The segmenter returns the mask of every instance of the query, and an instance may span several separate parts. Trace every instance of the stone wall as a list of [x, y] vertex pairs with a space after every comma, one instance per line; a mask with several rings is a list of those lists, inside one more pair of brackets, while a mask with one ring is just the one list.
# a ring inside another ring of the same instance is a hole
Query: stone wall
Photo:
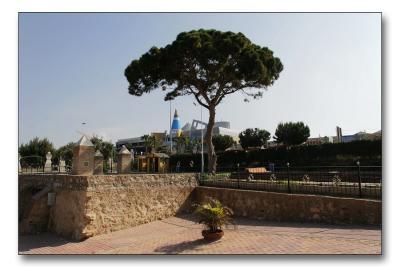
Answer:
[[335, 224], [359, 224], [380, 225], [382, 217], [382, 202], [377, 200], [350, 198], [334, 197], [315, 195], [289, 194], [246, 190], [206, 187], [199, 186], [193, 193], [192, 201], [200, 203], [209, 197], [215, 198], [219, 200], [225, 205], [231, 208], [236, 216], [279, 222], [313, 222]]
[[191, 193], [197, 185], [196, 174], [144, 174], [140, 175], [112, 175], [94, 176], [90, 177], [87, 193], [87, 211], [86, 215], [90, 222], [84, 232], [89, 236], [114, 231], [165, 218], [176, 214], [177, 212], [189, 209], [191, 204], [190, 197]]
[[[130, 174], [82, 176], [74, 175], [44, 174], [19, 174], [19, 224], [21, 233], [33, 233], [50, 230], [68, 238], [79, 240], [92, 236], [130, 227], [171, 216], [183, 211], [190, 211], [192, 202], [200, 203], [209, 196], [219, 199], [224, 204], [233, 209], [235, 216], [280, 222], [312, 222], [342, 224], [366, 224], [381, 225], [382, 202], [378, 200], [333, 197], [313, 195], [290, 194], [197, 186], [197, 174], [181, 173], [179, 174]], [[47, 197], [49, 192], [54, 192], [56, 196], [54, 205], [48, 206]]]
[[[190, 204], [190, 196], [193, 190], [197, 185], [197, 174], [131, 174], [78, 176], [74, 175], [40, 174], [19, 174], [19, 220], [21, 233], [31, 233], [40, 226], [42, 230], [47, 223], [47, 230], [53, 231], [63, 236], [77, 240], [81, 240], [94, 235], [110, 232], [168, 217], [189, 208]], [[47, 206], [47, 191], [42, 191], [50, 186], [50, 192], [56, 192], [56, 202], [51, 206]]]

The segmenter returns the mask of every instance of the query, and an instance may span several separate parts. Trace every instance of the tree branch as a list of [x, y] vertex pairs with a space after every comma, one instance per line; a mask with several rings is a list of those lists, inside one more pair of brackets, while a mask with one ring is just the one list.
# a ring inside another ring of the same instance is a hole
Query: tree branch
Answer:
[[209, 109], [209, 106], [203, 103], [199, 97], [200, 93], [200, 92], [195, 93], [197, 92], [193, 92], [195, 91], [191, 88], [189, 88], [189, 89], [195, 97], [198, 103], [204, 107], [208, 109]]

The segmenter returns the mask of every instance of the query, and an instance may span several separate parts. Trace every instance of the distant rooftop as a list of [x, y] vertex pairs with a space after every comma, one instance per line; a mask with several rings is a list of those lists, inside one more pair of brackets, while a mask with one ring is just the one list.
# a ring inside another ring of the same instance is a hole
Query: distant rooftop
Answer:
[[145, 141], [141, 138], [143, 137], [136, 137], [132, 138], [128, 138], [122, 139], [118, 139], [116, 143], [118, 144], [119, 143], [131, 143], [129, 142], [136, 143], [143, 142]]

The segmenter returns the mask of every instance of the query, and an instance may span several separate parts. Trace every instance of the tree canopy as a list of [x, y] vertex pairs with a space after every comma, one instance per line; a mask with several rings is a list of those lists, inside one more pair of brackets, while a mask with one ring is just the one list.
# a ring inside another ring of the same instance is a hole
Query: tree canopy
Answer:
[[72, 166], [73, 151], [73, 147], [76, 145], [72, 142], [69, 142], [69, 143], [63, 146], [62, 146], [56, 150], [55, 157], [54, 157], [58, 163], [61, 158], [64, 159], [67, 166]]
[[25, 144], [21, 144], [19, 148], [19, 153], [22, 159], [21, 160], [21, 165], [35, 165], [44, 164], [46, 160], [45, 156], [46, 156], [47, 152], [51, 152], [53, 156], [54, 154], [55, 156], [55, 150], [53, 144], [46, 138], [40, 139], [39, 137], [35, 137], [27, 143]]
[[242, 147], [242, 148], [247, 149], [250, 147], [258, 147], [258, 148], [262, 146], [267, 145], [267, 143], [270, 138], [270, 134], [268, 131], [256, 128], [252, 129], [253, 128], [248, 128], [240, 133], [239, 136], [240, 143]]
[[241, 33], [225, 32], [201, 29], [180, 33], [171, 44], [161, 48], [153, 47], [138, 59], [133, 60], [125, 70], [125, 75], [129, 83], [128, 92], [136, 97], [160, 88], [166, 91], [165, 100], [171, 100], [178, 96], [193, 95], [198, 103], [209, 110], [209, 118], [205, 141], [208, 147], [209, 171], [215, 171], [216, 165], [216, 156], [212, 142], [212, 129], [215, 123], [216, 106], [228, 95], [238, 92], [244, 93], [246, 102], [250, 98], [259, 99], [264, 91], [278, 79], [283, 66], [279, 58], [275, 57], [270, 49], [254, 44]]
[[141, 136], [141, 139], [145, 142], [146, 150], [147, 152], [148, 148], [153, 149], [154, 149], [154, 151], [160, 150], [159, 149], [162, 145], [163, 144], [163, 140], [153, 135], [146, 135], [148, 134]]
[[163, 48], [153, 47], [138, 59], [132, 61], [125, 71], [125, 75], [129, 83], [129, 93], [136, 96], [140, 96], [155, 89], [162, 88], [163, 90], [172, 89], [166, 96], [164, 100], [169, 100], [182, 95], [193, 94], [201, 105], [207, 108], [211, 105], [218, 105], [226, 95], [239, 91], [254, 98], [258, 98], [262, 96], [263, 91], [258, 89], [265, 89], [278, 79], [283, 66], [279, 58], [273, 56], [273, 52], [266, 47], [262, 47], [254, 44], [241, 33], [225, 32], [201, 29], [180, 33], [173, 43]]
[[93, 144], [95, 148], [96, 152], [98, 149], [102, 154], [104, 159], [106, 160], [110, 158], [112, 155], [113, 159], [116, 158], [117, 152], [115, 146], [110, 142], [104, 141], [101, 137], [97, 136], [92, 136], [90, 140]]
[[302, 122], [288, 122], [286, 123], [279, 123], [275, 132], [275, 134], [274, 138], [278, 143], [282, 143], [286, 145], [298, 145], [303, 143], [307, 140], [310, 135], [310, 131], [309, 127]]
[[212, 141], [216, 151], [224, 151], [235, 143], [232, 137], [228, 135], [217, 135], [212, 137]]

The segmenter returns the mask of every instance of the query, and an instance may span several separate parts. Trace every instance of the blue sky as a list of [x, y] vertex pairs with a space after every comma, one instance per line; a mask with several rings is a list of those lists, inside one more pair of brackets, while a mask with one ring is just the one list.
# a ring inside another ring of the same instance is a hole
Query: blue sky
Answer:
[[[245, 103], [241, 94], [229, 96], [217, 109], [217, 120], [230, 120], [232, 128], [240, 130], [251, 127], [262, 128], [274, 133], [278, 123], [288, 121], [304, 121], [310, 128], [312, 136], [334, 135], [336, 125], [342, 126], [343, 134], [350, 134], [362, 130], [373, 132], [381, 129], [381, 15], [376, 13], [358, 14], [344, 13], [338, 14], [318, 13], [216, 14], [165, 14], [79, 13], [20, 13], [19, 18], [19, 142], [26, 142], [36, 136], [49, 138], [57, 147], [80, 138], [77, 131], [104, 136], [107, 140], [139, 136], [154, 131], [166, 131], [169, 127], [169, 103], [163, 101], [163, 92], [154, 92], [139, 98], [128, 94], [128, 84], [123, 74], [127, 65], [154, 46], [164, 46], [172, 42], [179, 32], [202, 28], [212, 28], [244, 33], [251, 41], [259, 45], [268, 47], [283, 61], [284, 69], [278, 81], [266, 92], [261, 100]], [[173, 108], [177, 108], [183, 123], [200, 118], [200, 108], [193, 105], [194, 100], [190, 97], [182, 97], [172, 102]], [[207, 120], [207, 112], [203, 109], [203, 119]]]

